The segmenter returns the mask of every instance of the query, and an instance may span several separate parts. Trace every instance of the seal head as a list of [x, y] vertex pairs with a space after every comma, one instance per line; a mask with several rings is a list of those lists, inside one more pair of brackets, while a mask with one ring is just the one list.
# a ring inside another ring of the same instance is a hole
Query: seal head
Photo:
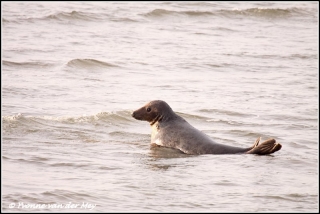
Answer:
[[139, 109], [138, 109], [132, 113], [132, 117], [133, 117], [138, 120], [141, 120], [149, 122], [151, 126], [157, 122], [164, 121], [168, 121], [177, 117], [177, 116], [166, 102], [159, 100], [155, 100], [148, 103]]

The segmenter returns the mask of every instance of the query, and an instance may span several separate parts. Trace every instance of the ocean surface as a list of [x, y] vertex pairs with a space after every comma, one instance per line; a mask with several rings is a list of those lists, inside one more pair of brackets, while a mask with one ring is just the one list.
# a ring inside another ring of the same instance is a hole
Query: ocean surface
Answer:
[[[319, 2], [88, 2], [5, 2], [1, 1], [2, 18], [1, 41], [2, 65], [1, 69], [2, 169], [2, 211], [7, 212], [319, 212]], [[151, 128], [147, 122], [135, 120], [130, 114], [148, 102], [157, 99], [164, 100], [180, 115], [195, 127], [213, 138], [216, 142], [241, 147], [250, 147], [260, 135], [263, 140], [274, 137], [282, 146], [282, 150], [266, 156], [250, 155], [186, 155], [172, 149], [150, 147]]]

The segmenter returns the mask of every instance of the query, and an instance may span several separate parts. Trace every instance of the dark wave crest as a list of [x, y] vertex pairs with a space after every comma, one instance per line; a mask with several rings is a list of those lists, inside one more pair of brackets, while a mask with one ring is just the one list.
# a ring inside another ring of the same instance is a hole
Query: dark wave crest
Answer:
[[37, 16], [30, 17], [26, 17], [9, 20], [9, 19], [2, 18], [2, 22], [6, 24], [9, 23], [17, 23], [27, 21], [27, 22], [46, 21], [60, 21], [64, 22], [65, 21], [69, 22], [78, 21], [102, 21], [107, 19], [109, 15], [103, 14], [94, 13], [72, 10], [74, 11], [68, 12], [59, 12], [52, 14], [44, 16], [36, 17]]
[[[51, 205], [49, 204], [55, 205], [64, 204], [68, 203], [64, 201], [84, 201], [97, 200], [97, 198], [91, 194], [87, 194], [86, 192], [78, 192], [66, 190], [58, 189], [53, 189], [49, 191], [41, 191], [37, 193], [24, 193], [26, 194], [17, 193], [7, 194], [3, 197], [7, 200], [11, 202], [12, 201], [18, 203], [22, 203], [27, 204], [27, 203], [36, 205], [37, 204], [44, 204]], [[48, 208], [41, 208], [43, 209], [37, 208], [38, 209], [33, 208], [29, 208], [30, 211], [44, 211], [48, 212], [54, 208], [50, 208], [46, 207]], [[9, 209], [15, 211], [16, 211], [20, 210], [16, 206], [14, 209]], [[64, 209], [67, 212], [68, 212], [68, 209]], [[59, 210], [63, 210], [63, 209], [59, 209]]]
[[171, 15], [181, 15], [196, 16], [213, 15], [214, 15], [214, 13], [206, 11], [176, 11], [161, 9], [156, 9], [143, 15], [147, 17], [159, 17]]
[[244, 113], [236, 111], [232, 111], [221, 109], [200, 109], [199, 112], [210, 113], [216, 113], [224, 115], [232, 116], [245, 117], [251, 117], [256, 115], [245, 113]]
[[70, 60], [67, 64], [68, 67], [79, 68], [105, 68], [116, 67], [120, 67], [117, 65], [113, 64], [97, 60], [93, 59], [72, 59], [74, 60]]
[[116, 17], [114, 18], [110, 18], [111, 21], [118, 22], [133, 23], [138, 22], [140, 21], [130, 18], [120, 18]]
[[256, 17], [275, 18], [288, 17], [293, 16], [306, 15], [310, 14], [305, 9], [297, 8], [289, 8], [285, 9], [275, 8], [248, 8], [250, 9], [245, 9], [239, 10], [241, 9], [228, 10], [206, 11], [177, 11], [162, 9], [155, 9], [150, 12], [141, 15], [148, 17], [152, 17], [156, 18], [159, 17], [172, 16], [183, 15], [191, 17], [197, 17], [218, 16], [222, 16], [229, 17], [241, 15], [242, 16]]
[[4, 60], [2, 62], [4, 66], [12, 67], [16, 67], [31, 68], [43, 68], [50, 67], [54, 66], [54, 64], [42, 62], [15, 62]]
[[274, 18], [287, 17], [291, 16], [298, 15], [302, 10], [295, 8], [282, 9], [276, 8], [248, 8], [250, 9], [238, 10], [221, 10], [220, 13], [222, 15], [227, 15], [225, 16], [231, 15], [235, 15], [252, 16], [259, 17]]
[[73, 11], [69, 12], [61, 12], [54, 14], [49, 15], [42, 18], [40, 19], [47, 20], [45, 19], [51, 20], [49, 19], [62, 21], [65, 20], [73, 20], [90, 21], [97, 21], [102, 19], [103, 18], [98, 15], [93, 13], [84, 12], [80, 11]]
[[17, 22], [13, 20], [9, 20], [4, 18], [2, 18], [2, 24], [5, 25], [11, 23], [17, 23]]

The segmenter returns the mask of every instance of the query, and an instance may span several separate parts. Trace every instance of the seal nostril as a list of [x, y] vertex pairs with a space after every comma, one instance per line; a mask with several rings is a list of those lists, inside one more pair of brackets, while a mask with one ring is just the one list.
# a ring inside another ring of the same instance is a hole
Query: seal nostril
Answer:
[[133, 118], [134, 116], [135, 118], [135, 112], [134, 112], [131, 114]]

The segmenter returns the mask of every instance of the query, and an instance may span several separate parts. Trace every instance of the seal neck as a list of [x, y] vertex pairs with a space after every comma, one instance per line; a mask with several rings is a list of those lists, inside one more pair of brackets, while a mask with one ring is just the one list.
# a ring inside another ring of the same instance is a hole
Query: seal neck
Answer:
[[157, 122], [166, 122], [172, 120], [176, 118], [178, 118], [178, 116], [173, 112], [169, 114], [156, 115], [158, 116], [153, 120], [150, 122], [150, 126], [154, 125]]
[[155, 119], [150, 122], [150, 124], [151, 126], [155, 124], [156, 122], [161, 121], [163, 120], [164, 116], [162, 115], [157, 115], [157, 117]]

